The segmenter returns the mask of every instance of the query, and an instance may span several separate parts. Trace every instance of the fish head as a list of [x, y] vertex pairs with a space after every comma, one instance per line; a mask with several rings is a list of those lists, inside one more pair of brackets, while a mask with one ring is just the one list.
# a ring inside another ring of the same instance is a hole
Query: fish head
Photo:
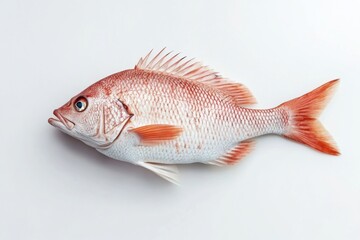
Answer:
[[47, 121], [53, 126], [73, 137], [82, 141], [89, 146], [99, 149], [108, 148], [120, 135], [126, 124], [132, 116], [127, 107], [122, 101], [115, 96], [110, 94], [99, 86], [95, 85], [86, 89], [72, 98], [66, 103], [52, 112], [56, 116]]

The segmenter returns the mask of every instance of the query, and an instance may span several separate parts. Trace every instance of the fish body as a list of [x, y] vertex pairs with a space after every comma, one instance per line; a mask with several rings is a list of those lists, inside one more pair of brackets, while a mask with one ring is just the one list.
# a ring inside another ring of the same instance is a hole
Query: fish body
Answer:
[[[153, 162], [171, 164], [180, 164], [198, 162], [208, 163], [219, 159], [230, 150], [239, 145], [241, 141], [264, 134], [275, 133], [281, 134], [285, 130], [286, 120], [286, 113], [281, 109], [272, 109], [260, 110], [244, 108], [231, 101], [224, 100], [222, 95], [203, 84], [173, 76], [150, 72], [141, 70], [129, 70], [121, 72], [103, 80], [105, 84], [116, 86], [116, 92], [121, 92], [121, 101], [126, 103], [133, 115], [131, 119], [124, 129], [121, 136], [111, 148], [107, 148], [99, 151], [113, 158], [134, 163], [137, 163], [146, 159]], [[179, 128], [180, 135], [169, 141], [161, 141], [146, 142], [131, 130], [144, 126], [154, 126], [159, 128], [159, 134], [165, 134], [169, 130], [161, 125], [170, 125]], [[119, 79], [123, 79], [119, 85]]]
[[177, 182], [177, 173], [173, 164], [184, 164], [198, 162], [221, 166], [234, 164], [250, 152], [254, 145], [254, 138], [266, 134], [277, 134], [308, 145], [320, 151], [334, 155], [340, 154], [335, 144], [316, 118], [326, 103], [339, 80], [331, 81], [307, 94], [270, 109], [253, 109], [248, 106], [255, 103], [255, 99], [245, 85], [230, 82], [215, 72], [197, 62], [187, 61], [183, 58], [177, 59], [178, 55], [163, 54], [163, 50], [149, 61], [150, 53], [133, 68], [111, 75], [95, 83], [74, 97], [63, 106], [53, 112], [57, 118], [50, 118], [49, 123], [72, 136], [95, 148], [102, 153], [112, 158], [145, 167], [171, 182]]

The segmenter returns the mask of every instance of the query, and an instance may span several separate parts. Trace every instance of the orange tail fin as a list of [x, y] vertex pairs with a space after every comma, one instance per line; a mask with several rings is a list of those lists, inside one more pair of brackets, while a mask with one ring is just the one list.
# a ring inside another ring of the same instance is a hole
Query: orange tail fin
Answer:
[[329, 82], [300, 97], [290, 100], [278, 106], [284, 109], [289, 113], [289, 127], [283, 135], [288, 138], [307, 145], [319, 151], [332, 155], [340, 155], [339, 151], [334, 141], [322, 125], [317, 119], [317, 118], [331, 97], [333, 92], [339, 81], [337, 79]]

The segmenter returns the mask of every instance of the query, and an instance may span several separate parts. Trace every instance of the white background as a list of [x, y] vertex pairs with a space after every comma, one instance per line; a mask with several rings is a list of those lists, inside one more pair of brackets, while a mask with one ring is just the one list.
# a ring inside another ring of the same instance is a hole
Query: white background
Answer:
[[[360, 33], [360, 1], [335, 0], [211, 1], [94, 1], [0, 0], [0, 111], [0, 239], [256, 239], [360, 239], [360, 160], [359, 147]], [[132, 165], [109, 159], [78, 141], [64, 135], [46, 122], [53, 110], [96, 80], [118, 71], [133, 67], [139, 58], [152, 48], [159, 50], [164, 46], [192, 57], [196, 57], [231, 79], [246, 84], [257, 98], [260, 108], [272, 107], [291, 98], [296, 97], [332, 79], [342, 78], [339, 89], [321, 117], [322, 121], [338, 143], [342, 153], [340, 157], [329, 156], [276, 136], [258, 138], [256, 149], [236, 166], [225, 168], [194, 165], [180, 167], [182, 185], [177, 187], [166, 182], [148, 171]]]

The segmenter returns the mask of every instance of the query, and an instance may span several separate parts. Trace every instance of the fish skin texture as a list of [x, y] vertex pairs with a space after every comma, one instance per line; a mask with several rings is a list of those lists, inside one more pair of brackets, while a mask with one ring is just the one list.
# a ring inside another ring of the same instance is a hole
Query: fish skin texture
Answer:
[[[325, 153], [339, 156], [339, 151], [331, 137], [317, 119], [321, 111], [326, 105], [339, 81], [333, 80], [300, 97], [291, 100], [271, 109], [257, 109], [248, 107], [256, 102], [252, 94], [243, 84], [231, 82], [197, 61], [180, 58], [178, 54], [165, 54], [164, 49], [151, 58], [151, 53], [140, 59], [135, 68], [113, 74], [93, 84], [54, 112], [58, 119], [50, 118], [49, 123], [72, 136], [81, 140], [111, 158], [132, 163], [146, 168], [174, 183], [178, 182], [177, 173], [174, 169], [166, 166], [172, 164], [184, 164], [197, 162], [220, 166], [233, 165], [246, 156], [254, 147], [254, 138], [266, 134], [277, 134], [306, 145]], [[72, 106], [80, 96], [88, 100], [88, 107], [83, 113], [75, 112]]]

